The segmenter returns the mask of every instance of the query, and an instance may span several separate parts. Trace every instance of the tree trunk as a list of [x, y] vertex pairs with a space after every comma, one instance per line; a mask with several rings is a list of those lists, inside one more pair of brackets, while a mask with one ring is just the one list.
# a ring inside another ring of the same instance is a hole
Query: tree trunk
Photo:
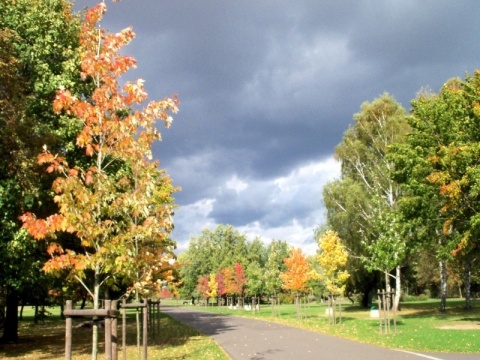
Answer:
[[445, 313], [446, 309], [447, 287], [447, 266], [446, 259], [445, 261], [444, 259], [440, 261], [440, 279], [441, 295], [440, 293], [441, 298], [440, 311]]
[[471, 298], [471, 271], [470, 266], [471, 268], [471, 262], [468, 256], [465, 262], [464, 276], [465, 276], [464, 282], [465, 288], [464, 287], [465, 297], [465, 307], [468, 311], [472, 309]]
[[296, 294], [295, 297], [296, 311], [296, 315], [298, 321], [300, 318], [300, 299], [298, 294]]
[[389, 274], [386, 270], [384, 273], [385, 279], [385, 288], [386, 292], [389, 292], [391, 287], [390, 288], [390, 283]]
[[3, 290], [0, 286], [0, 330], [3, 329], [5, 318], [5, 298], [3, 295]]
[[[100, 309], [100, 286], [99, 265], [96, 265], [95, 273], [94, 278], [94, 289], [93, 296], [94, 294], [93, 305], [93, 309], [96, 310]], [[98, 350], [98, 329], [99, 325], [98, 321], [98, 317], [93, 317], [92, 336], [92, 360], [97, 360]]]
[[395, 291], [395, 297], [393, 307], [394, 305], [394, 311], [398, 311], [399, 310], [399, 306], [401, 295], [401, 266], [399, 265], [397, 265], [396, 269], [396, 273], [395, 284], [396, 282]]
[[[137, 358], [140, 359], [141, 357], [141, 332], [140, 313], [141, 309], [137, 308], [136, 311], [136, 324], [137, 344]], [[137, 304], [140, 304], [140, 298], [137, 290], [135, 293], [136, 295], [135, 299]]]
[[87, 294], [83, 296], [82, 297], [82, 301], [80, 309], [83, 309], [81, 310], [85, 309], [86, 302], [87, 300], [88, 294]]
[[60, 304], [60, 316], [61, 320], [65, 320], [65, 315], [63, 314], [64, 310], [64, 303], [63, 298], [62, 296], [62, 300]]
[[6, 310], [4, 326], [2, 338], [0, 340], [3, 343], [18, 342], [18, 311], [19, 299], [18, 292], [12, 289], [8, 289], [6, 299]]

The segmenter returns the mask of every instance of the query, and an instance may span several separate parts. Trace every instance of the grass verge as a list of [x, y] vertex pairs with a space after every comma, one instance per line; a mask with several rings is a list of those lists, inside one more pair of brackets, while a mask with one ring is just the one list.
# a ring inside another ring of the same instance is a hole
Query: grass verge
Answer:
[[379, 320], [370, 318], [370, 311], [363, 308], [346, 304], [342, 311], [342, 324], [330, 325], [325, 304], [312, 304], [302, 307], [302, 319], [297, 319], [296, 310], [293, 305], [282, 305], [273, 312], [269, 306], [263, 306], [255, 315], [252, 311], [230, 310], [224, 307], [195, 307], [195, 309], [225, 314], [254, 318], [281, 323], [305, 329], [379, 346], [412, 351], [431, 352], [474, 353], [480, 354], [480, 309], [478, 305], [471, 310], [465, 310], [463, 300], [449, 300], [447, 310], [444, 314], [438, 310], [440, 302], [436, 301], [401, 303], [401, 311], [397, 313], [397, 328], [394, 334], [392, 320], [391, 333], [380, 335]]
[[[20, 341], [15, 344], [6, 344], [0, 345], [0, 358], [13, 360], [20, 359], [51, 360], [61, 360], [65, 358], [64, 352], [65, 340], [65, 322], [56, 315], [49, 316], [44, 323], [34, 324], [30, 309], [26, 309], [24, 319], [19, 325], [19, 331]], [[148, 350], [148, 359], [176, 360], [181, 359], [211, 359], [228, 360], [229, 358], [217, 344], [211, 339], [167, 316], [161, 313], [160, 324], [161, 328], [159, 345], [149, 345]], [[77, 360], [86, 360], [91, 358], [91, 329], [81, 328], [74, 330], [73, 336], [72, 357]], [[127, 359], [137, 359], [138, 351], [136, 345], [136, 337], [135, 314], [130, 312], [128, 319], [127, 332]], [[103, 337], [105, 337], [101, 329], [99, 349], [99, 359], [105, 359]], [[119, 359], [123, 358], [121, 346], [119, 346]], [[85, 320], [74, 319], [74, 325]], [[121, 329], [119, 329], [119, 340], [121, 343]], [[57, 313], [58, 309], [48, 309]], [[150, 340], [149, 344], [154, 343]]]

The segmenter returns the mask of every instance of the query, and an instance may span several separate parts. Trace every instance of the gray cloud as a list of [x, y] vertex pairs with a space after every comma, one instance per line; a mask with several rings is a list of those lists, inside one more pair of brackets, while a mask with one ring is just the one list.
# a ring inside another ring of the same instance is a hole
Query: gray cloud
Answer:
[[[291, 193], [285, 193], [282, 202], [279, 196], [278, 179], [298, 175], [295, 181], [310, 178], [298, 173], [310, 164], [323, 164], [331, 155], [362, 102], [371, 100], [387, 91], [406, 107], [421, 87], [428, 86], [435, 90], [449, 78], [474, 71], [480, 58], [480, 44], [477, 38], [480, 28], [477, 16], [477, 2], [472, 0], [400, 1], [395, 2], [361, 1], [236, 1], [122, 0], [119, 4], [107, 3], [109, 9], [103, 26], [114, 31], [132, 25], [138, 37], [125, 51], [137, 57], [138, 67], [130, 76], [144, 78], [151, 98], [162, 98], [177, 92], [182, 103], [171, 129], [163, 130], [163, 142], [154, 146], [154, 154], [183, 190], [176, 197], [180, 206], [175, 233], [182, 244], [192, 234], [198, 233], [200, 227], [226, 223], [270, 235], [285, 232], [285, 239], [293, 238], [298, 244], [311, 242], [312, 228], [322, 220], [321, 185], [338, 170], [332, 164]], [[248, 184], [248, 188], [239, 192], [225, 186], [234, 176]], [[77, 0], [77, 9], [93, 1]], [[292, 232], [308, 234], [309, 238], [301, 238]]]

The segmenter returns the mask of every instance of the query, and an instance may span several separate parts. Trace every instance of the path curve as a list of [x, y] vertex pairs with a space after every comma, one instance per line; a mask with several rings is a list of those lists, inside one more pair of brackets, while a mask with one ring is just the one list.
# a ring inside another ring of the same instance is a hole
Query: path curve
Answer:
[[388, 349], [360, 343], [331, 336], [275, 323], [265, 321], [211, 313], [194, 310], [189, 308], [162, 306], [161, 311], [211, 337], [222, 347], [233, 360], [247, 359], [256, 360], [289, 360], [293, 359], [312, 360], [344, 360], [349, 359], [366, 360], [479, 360], [479, 354], [448, 354], [418, 353]]

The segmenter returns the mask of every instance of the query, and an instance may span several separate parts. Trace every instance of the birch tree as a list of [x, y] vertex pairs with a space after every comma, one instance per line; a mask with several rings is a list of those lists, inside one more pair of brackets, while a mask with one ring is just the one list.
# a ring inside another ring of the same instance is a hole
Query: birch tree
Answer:
[[[408, 130], [404, 109], [387, 93], [372, 102], [363, 102], [360, 112], [354, 115], [354, 124], [344, 134], [342, 142], [336, 147], [336, 156], [342, 165], [342, 178], [339, 182], [347, 184], [358, 193], [363, 195], [356, 197], [357, 201], [346, 202], [344, 198], [328, 198], [328, 213], [342, 214], [356, 212], [355, 220], [357, 225], [357, 233], [352, 235], [352, 241], [363, 244], [361, 254], [354, 254], [362, 257], [367, 267], [384, 272], [385, 276], [386, 287], [389, 287], [391, 276], [395, 279], [396, 294], [395, 303], [397, 307], [401, 294], [401, 267], [405, 259], [406, 253], [405, 239], [397, 227], [393, 226], [394, 222], [401, 222], [397, 210], [397, 202], [401, 194], [399, 185], [392, 178], [394, 167], [393, 163], [386, 158], [389, 145], [403, 141]], [[395, 270], [395, 275], [391, 275], [391, 270]]]

